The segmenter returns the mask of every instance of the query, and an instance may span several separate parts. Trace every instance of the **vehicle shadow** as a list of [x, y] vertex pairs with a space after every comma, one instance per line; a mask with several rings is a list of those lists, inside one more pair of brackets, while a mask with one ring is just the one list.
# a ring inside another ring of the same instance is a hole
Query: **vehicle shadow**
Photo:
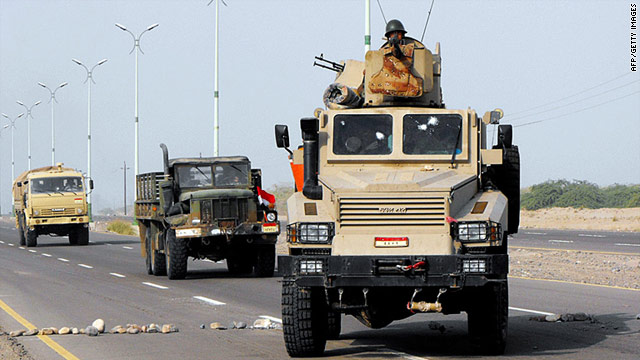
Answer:
[[[511, 316], [509, 322], [509, 332], [505, 356], [512, 357], [524, 356], [545, 357], [586, 353], [590, 347], [599, 343], [608, 338], [616, 344], [614, 348], [606, 347], [598, 350], [604, 357], [619, 358], [620, 354], [637, 354], [640, 349], [640, 344], [633, 340], [640, 331], [640, 325], [631, 330], [626, 322], [634, 320], [631, 314], [610, 314], [596, 315], [594, 321], [549, 323], [531, 320], [531, 316]], [[483, 358], [478, 348], [467, 334], [466, 320], [430, 321], [431, 317], [422, 322], [415, 321], [395, 324], [379, 330], [369, 329], [342, 334], [338, 343], [330, 341], [325, 356], [390, 357], [386, 350], [391, 349], [417, 356], [440, 356], [466, 358], [471, 356]], [[339, 342], [347, 342], [350, 346], [336, 348]], [[613, 336], [620, 339], [612, 340]]]
[[[182, 281], [206, 279], [214, 279], [218, 278], [231, 279], [239, 279], [248, 278], [261, 279], [252, 273], [234, 274], [230, 273], [227, 268], [225, 263], [218, 263], [220, 264], [215, 264], [216, 268], [202, 269], [189, 269], [187, 273], [186, 278]], [[276, 270], [271, 278], [279, 278], [281, 277]]]
[[39, 237], [37, 247], [40, 248], [71, 247], [76, 247], [80, 248], [84, 247], [116, 245], [114, 246], [122, 245], [139, 244], [139, 241], [119, 240], [100, 240], [96, 241], [90, 239], [89, 244], [80, 246], [78, 245], [70, 245], [68, 238], [64, 237], [54, 238], [49, 237], [46, 241], [42, 241]]

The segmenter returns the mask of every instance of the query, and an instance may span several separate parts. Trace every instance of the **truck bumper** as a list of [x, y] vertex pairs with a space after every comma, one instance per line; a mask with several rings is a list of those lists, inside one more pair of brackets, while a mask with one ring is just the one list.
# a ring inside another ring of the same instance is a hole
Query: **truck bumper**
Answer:
[[85, 215], [81, 216], [67, 217], [44, 217], [30, 218], [26, 219], [26, 225], [30, 227], [52, 225], [66, 225], [81, 224], [85, 224], [89, 222], [89, 217]]
[[[414, 256], [278, 256], [278, 271], [283, 277], [294, 281], [300, 286], [311, 287], [315, 286], [331, 288], [346, 287], [444, 287], [456, 288], [482, 286], [490, 282], [506, 278], [508, 271], [508, 255], [504, 254], [497, 255], [438, 255]], [[414, 269], [406, 267], [418, 264]]]
[[213, 225], [189, 226], [176, 227], [176, 238], [199, 238], [224, 236], [229, 238], [233, 242], [234, 238], [243, 239], [249, 239], [258, 243], [267, 243], [271, 244], [275, 243], [280, 232], [280, 224], [277, 222], [272, 224], [256, 223], [244, 223], [239, 225], [233, 229], [220, 228]]

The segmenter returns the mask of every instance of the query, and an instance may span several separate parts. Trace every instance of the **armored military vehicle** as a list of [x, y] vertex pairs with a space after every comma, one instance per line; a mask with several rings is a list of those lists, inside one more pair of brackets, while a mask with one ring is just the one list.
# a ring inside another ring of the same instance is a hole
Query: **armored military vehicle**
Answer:
[[[63, 163], [58, 163], [57, 166], [47, 166], [26, 171], [14, 180], [12, 189], [16, 227], [18, 229], [20, 245], [31, 247], [37, 246], [37, 236], [42, 235], [68, 236], [70, 245], [87, 245], [89, 240], [89, 220], [86, 193], [85, 180], [81, 172], [70, 168], [63, 167]], [[93, 187], [93, 181], [89, 180], [89, 192]]]
[[250, 273], [253, 269], [258, 277], [273, 276], [275, 264], [275, 245], [280, 229], [274, 198], [261, 189], [261, 169], [252, 169], [249, 159], [243, 156], [169, 159], [167, 147], [162, 143], [164, 171], [137, 175], [137, 196], [135, 204], [135, 212], [140, 232], [141, 254], [145, 259], [148, 274], [159, 275], [168, 275], [169, 279], [182, 279], [187, 275], [187, 257], [217, 261], [226, 259], [228, 270], [233, 273]]
[[287, 254], [278, 258], [278, 268], [283, 277], [282, 308], [284, 339], [290, 356], [308, 356], [322, 353], [327, 340], [338, 338], [341, 327], [341, 314], [351, 315], [370, 328], [379, 328], [417, 313], [468, 314], [468, 331], [479, 351], [502, 354], [506, 343], [508, 312], [508, 274], [507, 235], [517, 232], [519, 220], [519, 155], [517, 146], [512, 144], [511, 125], [499, 125], [496, 145], [492, 146], [487, 142], [488, 125], [497, 125], [503, 114], [499, 108], [480, 116], [472, 109], [447, 109], [442, 99], [440, 45], [432, 52], [421, 42], [406, 36], [401, 24], [396, 20], [389, 22], [388, 41], [378, 50], [367, 51], [364, 62], [349, 60], [334, 64], [319, 56], [320, 64], [337, 72], [336, 80], [324, 93], [325, 109], [316, 109], [313, 117], [300, 119], [303, 147], [291, 152], [287, 125], [275, 125], [277, 147], [288, 149], [298, 191], [288, 199]]

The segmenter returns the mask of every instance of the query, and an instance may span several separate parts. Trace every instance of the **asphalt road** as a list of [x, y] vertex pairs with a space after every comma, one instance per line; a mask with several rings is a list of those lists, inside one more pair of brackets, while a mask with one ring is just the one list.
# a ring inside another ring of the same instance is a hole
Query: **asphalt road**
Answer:
[[573, 230], [531, 229], [520, 229], [519, 232], [510, 238], [509, 246], [526, 247], [533, 247], [559, 249], [582, 250], [604, 252], [635, 253], [640, 253], [640, 233], [635, 232], [611, 232], [584, 230], [579, 231]]
[[[178, 281], [146, 275], [137, 238], [92, 232], [90, 246], [70, 247], [66, 238], [40, 237], [37, 248], [19, 248], [17, 232], [7, 224], [0, 224], [0, 299], [23, 318], [38, 327], [87, 326], [96, 318], [104, 318], [108, 329], [117, 324], [174, 323], [181, 331], [177, 333], [159, 334], [81, 336], [50, 336], [61, 348], [81, 359], [244, 359], [287, 358], [281, 330], [202, 330], [198, 326], [216, 321], [226, 324], [236, 320], [250, 323], [263, 316], [280, 319], [280, 285], [278, 277], [265, 279], [232, 277], [227, 273], [225, 264], [190, 260], [187, 279]], [[520, 279], [511, 279], [510, 284], [510, 318], [507, 356], [526, 359], [544, 357], [564, 359], [637, 359], [640, 352], [640, 320], [634, 319], [640, 312], [640, 292], [606, 287]], [[344, 317], [341, 340], [328, 341], [326, 355], [330, 358], [399, 358], [416, 359], [465, 358], [472, 355], [466, 333], [466, 318], [465, 314], [444, 316], [436, 314], [414, 316], [379, 330], [368, 329], [350, 317]], [[536, 313], [568, 313], [585, 312], [594, 314], [598, 322], [545, 323], [529, 320]], [[19, 340], [36, 359], [52, 359], [63, 358], [37, 337], [24, 337]], [[0, 323], [7, 331], [23, 328], [10, 313], [0, 310]], [[432, 330], [429, 324], [432, 320], [445, 327], [445, 331]]]

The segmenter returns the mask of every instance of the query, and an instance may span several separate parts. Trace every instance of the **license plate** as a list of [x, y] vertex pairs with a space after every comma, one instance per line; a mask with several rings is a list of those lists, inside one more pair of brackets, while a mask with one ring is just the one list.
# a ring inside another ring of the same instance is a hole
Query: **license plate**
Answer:
[[201, 236], [201, 229], [199, 228], [193, 228], [189, 229], [177, 229], [176, 232], [176, 237], [190, 237]]
[[263, 224], [262, 227], [262, 232], [265, 233], [274, 233], [278, 232], [278, 225], [276, 224]]
[[374, 246], [382, 248], [399, 247], [408, 247], [409, 243], [408, 237], [376, 237], [374, 242]]

